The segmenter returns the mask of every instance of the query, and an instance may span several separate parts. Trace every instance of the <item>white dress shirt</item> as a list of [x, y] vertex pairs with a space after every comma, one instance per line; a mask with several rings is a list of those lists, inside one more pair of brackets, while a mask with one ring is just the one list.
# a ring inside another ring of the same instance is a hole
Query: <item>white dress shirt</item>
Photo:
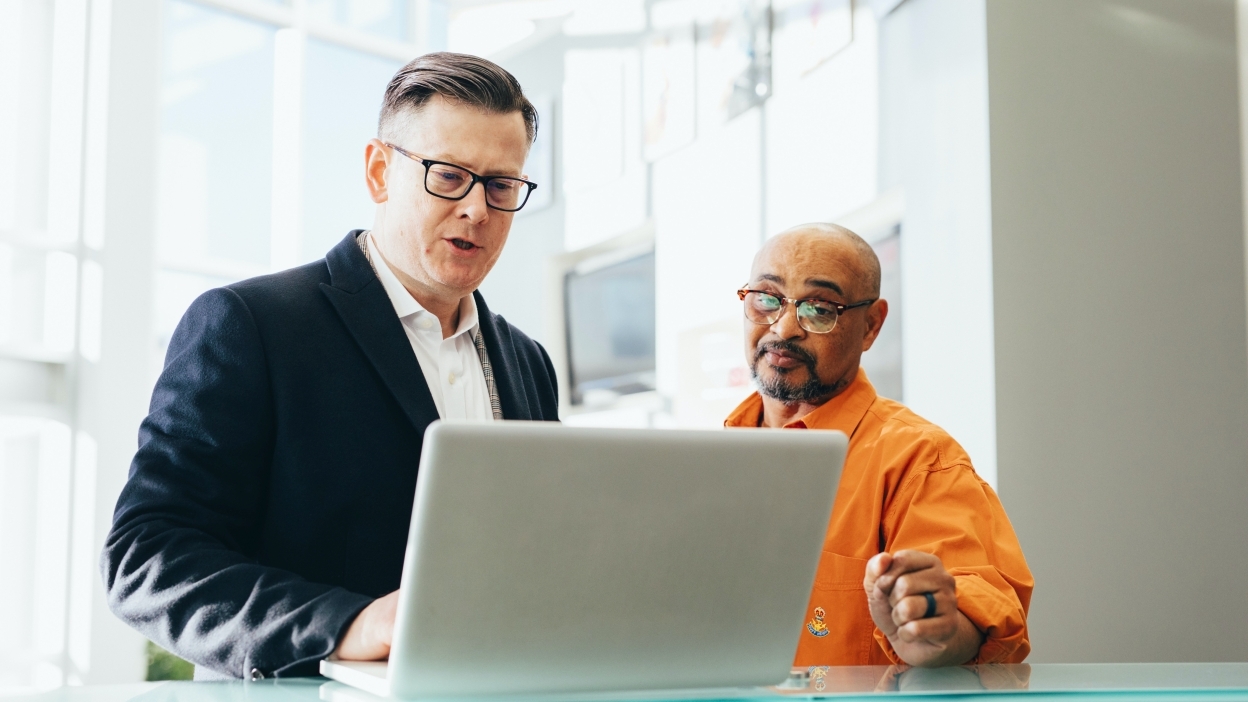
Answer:
[[370, 231], [367, 241], [370, 256], [382, 284], [401, 322], [424, 375], [440, 417], [444, 419], [493, 420], [493, 415], [488, 390], [474, 340], [478, 330], [478, 313], [473, 295], [468, 295], [461, 300], [458, 327], [453, 335], [444, 339], [440, 320], [421, 306], [404, 287], [380, 253]]

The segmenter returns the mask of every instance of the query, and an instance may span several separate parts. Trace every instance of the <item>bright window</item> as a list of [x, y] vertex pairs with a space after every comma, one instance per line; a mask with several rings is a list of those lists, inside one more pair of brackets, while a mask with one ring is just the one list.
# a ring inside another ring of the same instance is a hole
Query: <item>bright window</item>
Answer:
[[304, 260], [314, 260], [321, 257], [351, 229], [372, 227], [374, 205], [369, 198], [364, 179], [364, 148], [368, 140], [376, 136], [378, 116], [384, 91], [390, 79], [401, 66], [400, 62], [364, 54], [312, 38], [307, 44], [303, 139], [303, 211], [304, 235], [301, 251]]
[[161, 101], [161, 134], [159, 163], [158, 236], [161, 265], [178, 268], [211, 265], [240, 274], [264, 270], [269, 261], [269, 238], [273, 104], [274, 28], [178, 0], [169, 0], [165, 6], [164, 62]]
[[408, 0], [313, 0], [288, 5], [287, 14], [274, 14], [271, 1], [240, 2], [230, 10], [192, 0], [165, 0], [157, 219], [158, 257], [154, 307], [153, 372], [159, 372], [170, 337], [187, 306], [207, 289], [323, 257], [350, 229], [371, 227], [373, 208], [362, 177], [365, 143], [374, 135], [384, 88], [403, 62], [400, 57], [419, 53], [404, 42], [413, 34]]

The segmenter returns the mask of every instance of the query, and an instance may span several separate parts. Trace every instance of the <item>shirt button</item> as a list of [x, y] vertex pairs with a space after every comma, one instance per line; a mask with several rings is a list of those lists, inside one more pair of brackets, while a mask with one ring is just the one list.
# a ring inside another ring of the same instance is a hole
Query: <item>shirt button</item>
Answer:
[[252, 681], [256, 681], [261, 680], [265, 678], [265, 676], [261, 670], [253, 667], [249, 673], [249, 679]]
[[449, 384], [454, 385], [456, 381], [457, 377], [454, 373], [450, 373], [448, 377], [448, 380]]
[[430, 329], [433, 325], [432, 321], [426, 317], [422, 317], [418, 323], [419, 328], [426, 330]]

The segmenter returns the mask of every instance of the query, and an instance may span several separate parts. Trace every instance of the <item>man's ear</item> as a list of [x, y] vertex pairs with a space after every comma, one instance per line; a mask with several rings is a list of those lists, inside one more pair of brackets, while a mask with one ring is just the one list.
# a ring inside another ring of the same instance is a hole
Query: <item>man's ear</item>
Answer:
[[862, 350], [864, 353], [870, 349], [880, 332], [887, 316], [888, 312], [888, 305], [887, 301], [883, 299], [879, 299], [867, 308], [866, 313], [867, 328], [864, 337]]
[[366, 183], [372, 200], [378, 204], [388, 201], [388, 165], [391, 154], [388, 148], [379, 139], [373, 139], [368, 142], [365, 149]]

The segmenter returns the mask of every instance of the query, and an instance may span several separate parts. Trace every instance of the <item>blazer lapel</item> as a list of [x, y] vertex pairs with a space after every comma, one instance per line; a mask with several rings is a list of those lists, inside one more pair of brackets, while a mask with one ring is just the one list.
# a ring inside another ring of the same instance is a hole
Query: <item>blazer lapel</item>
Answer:
[[360, 230], [354, 230], [326, 255], [332, 285], [321, 284], [320, 288], [416, 429], [421, 433], [433, 421], [440, 418], [416, 356], [388, 297], [356, 241]]
[[510, 420], [528, 420], [533, 418], [524, 384], [525, 375], [521, 372], [509, 331], [498, 324], [478, 290], [474, 295], [478, 311], [478, 321], [489, 359], [494, 373], [496, 385], [504, 418]]

